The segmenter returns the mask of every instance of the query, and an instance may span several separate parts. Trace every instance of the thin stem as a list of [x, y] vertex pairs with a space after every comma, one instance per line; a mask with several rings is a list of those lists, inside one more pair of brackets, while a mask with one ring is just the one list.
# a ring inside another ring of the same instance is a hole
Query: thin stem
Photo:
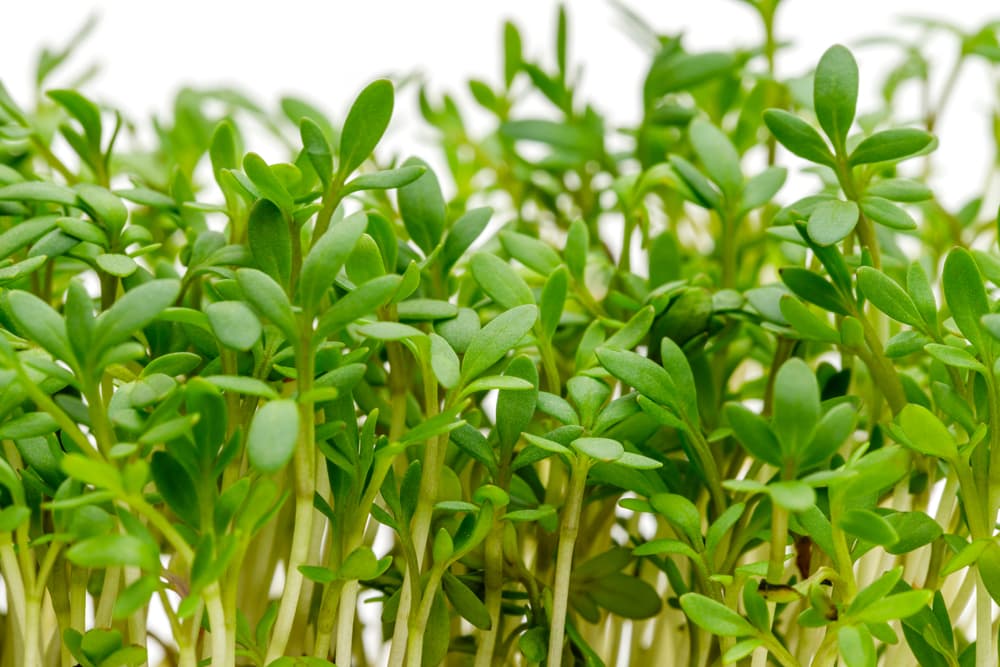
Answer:
[[770, 555], [767, 574], [767, 582], [773, 584], [778, 584], [782, 583], [784, 570], [787, 541], [789, 515], [788, 510], [775, 503], [772, 503], [772, 517]]
[[484, 575], [485, 593], [485, 603], [490, 619], [490, 628], [481, 634], [475, 658], [474, 667], [492, 667], [496, 643], [500, 629], [502, 596], [504, 580], [503, 575], [503, 547], [502, 543], [504, 526], [501, 520], [495, 518], [496, 522], [486, 539], [484, 547], [485, 567]]
[[994, 649], [992, 615], [992, 601], [981, 571], [977, 566], [976, 581], [976, 667], [989, 667], [997, 664], [997, 656]]
[[564, 508], [557, 555], [549, 638], [547, 666], [558, 667], [562, 664], [562, 655], [568, 608], [568, 602], [574, 550], [578, 533], [589, 464], [589, 460], [582, 456], [578, 460], [574, 460], [571, 470], [568, 494]]
[[[287, 563], [285, 589], [282, 595], [265, 662], [269, 663], [282, 656], [290, 638], [304, 578], [299, 568], [307, 560], [312, 539], [313, 521], [313, 497], [315, 489], [315, 407], [313, 401], [299, 400], [300, 429], [293, 459], [294, 466], [295, 506], [292, 543]], [[311, 391], [315, 373], [315, 355], [311, 343], [313, 331], [311, 321], [302, 321], [302, 334], [297, 353], [298, 392], [300, 397]]]

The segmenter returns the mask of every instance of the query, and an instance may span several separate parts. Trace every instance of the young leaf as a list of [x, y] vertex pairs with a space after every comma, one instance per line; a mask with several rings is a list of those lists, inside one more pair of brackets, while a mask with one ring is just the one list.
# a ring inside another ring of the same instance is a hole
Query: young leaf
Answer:
[[820, 390], [815, 375], [806, 363], [800, 359], [794, 358], [784, 363], [778, 370], [774, 385], [774, 402], [772, 427], [785, 455], [798, 457], [810, 441], [820, 418]]
[[292, 257], [292, 243], [288, 225], [281, 210], [268, 199], [261, 199], [256, 202], [250, 212], [248, 222], [248, 232], [249, 246], [257, 266], [279, 284], [287, 287], [290, 278]]
[[288, 298], [281, 286], [265, 273], [255, 269], [237, 269], [236, 277], [246, 299], [255, 310], [273, 323], [285, 336], [287, 340], [294, 342], [298, 340], [296, 321]]
[[393, 111], [394, 95], [392, 83], [384, 78], [373, 82], [361, 91], [351, 107], [344, 122], [340, 143], [338, 172], [341, 178], [354, 171], [372, 153], [388, 126]]
[[858, 221], [860, 210], [855, 202], [836, 199], [820, 203], [814, 208], [809, 218], [807, 227], [810, 238], [819, 245], [826, 246], [839, 242], [852, 233]]
[[646, 358], [635, 353], [601, 346], [597, 351], [597, 357], [608, 372], [626, 384], [633, 387], [641, 394], [660, 404], [670, 407], [677, 407], [677, 390], [672, 379], [665, 369]]
[[948, 460], [955, 459], [958, 455], [957, 445], [952, 435], [935, 415], [925, 408], [919, 405], [911, 403], [904, 407], [898, 417], [899, 424], [908, 441], [902, 443], [922, 453]]
[[743, 177], [740, 167], [740, 157], [728, 136], [709, 121], [698, 118], [691, 122], [688, 129], [689, 139], [695, 152], [712, 181], [716, 183], [728, 200], [735, 200], [741, 191], [743, 184]]
[[473, 277], [487, 295], [505, 309], [511, 309], [522, 305], [535, 304], [534, 297], [529, 287], [510, 264], [491, 253], [481, 252], [474, 254], [470, 262], [470, 269]]
[[368, 223], [368, 217], [362, 212], [357, 212], [333, 224], [313, 245], [303, 262], [298, 289], [302, 306], [308, 312], [314, 311], [364, 233]]
[[815, 129], [810, 125], [796, 116], [786, 111], [778, 109], [769, 109], [763, 115], [764, 121], [768, 128], [778, 141], [793, 154], [815, 163], [832, 167], [834, 163], [834, 157], [826, 143]]
[[858, 70], [856, 61], [850, 51], [844, 46], [834, 45], [823, 54], [816, 69], [814, 81], [814, 105], [819, 123], [838, 151], [843, 152], [847, 136], [855, 116], [858, 91]]
[[971, 253], [961, 248], [955, 248], [947, 255], [942, 275], [942, 289], [953, 318], [960, 331], [979, 353], [984, 355], [988, 354], [990, 341], [983, 336], [981, 318], [990, 311], [981, 273]]
[[436, 176], [426, 163], [415, 157], [404, 161], [403, 166], [415, 166], [424, 168], [425, 172], [418, 179], [398, 189], [399, 208], [406, 229], [414, 243], [427, 255], [432, 251], [441, 239], [445, 226], [445, 202]]
[[164, 310], [175, 303], [180, 292], [180, 281], [169, 279], [161, 279], [147, 282], [131, 289], [112, 306], [97, 318], [94, 330], [95, 344], [105, 350], [130, 338], [138, 331], [146, 327]]
[[530, 330], [537, 318], [538, 311], [534, 305], [522, 305], [513, 308], [495, 318], [475, 334], [470, 342], [463, 359], [461, 376], [464, 383], [477, 377], [506, 355]]
[[933, 136], [923, 130], [907, 128], [896, 128], [875, 133], [861, 142], [850, 155], [848, 162], [851, 166], [894, 160], [900, 160], [915, 154], [927, 147], [933, 141]]
[[750, 623], [729, 608], [703, 595], [695, 593], [688, 593], [680, 596], [680, 605], [689, 618], [697, 625], [713, 634], [721, 636], [738, 637], [753, 635], [756, 631]]
[[868, 300], [880, 310], [893, 319], [914, 327], [921, 328], [925, 325], [912, 299], [896, 282], [877, 269], [862, 266], [858, 269], [857, 274], [858, 286]]
[[224, 346], [232, 349], [245, 351], [251, 349], [255, 345], [262, 335], [262, 328], [259, 320], [252, 310], [244, 303], [240, 301], [220, 301], [208, 305], [204, 310], [215, 335]]
[[287, 464], [292, 457], [298, 437], [299, 425], [299, 414], [298, 407], [294, 401], [286, 399], [269, 401], [255, 413], [247, 435], [247, 453], [250, 464], [256, 469], [264, 473], [275, 473]]

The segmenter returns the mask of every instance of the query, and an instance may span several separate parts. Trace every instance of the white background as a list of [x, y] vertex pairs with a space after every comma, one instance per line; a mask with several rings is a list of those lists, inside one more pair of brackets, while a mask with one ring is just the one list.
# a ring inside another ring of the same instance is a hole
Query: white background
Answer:
[[[173, 94], [180, 85], [239, 87], [272, 110], [281, 94], [293, 93], [313, 101], [339, 121], [357, 90], [376, 76], [421, 73], [435, 92], [462, 91], [469, 75], [496, 83], [501, 77], [500, 43], [502, 19], [511, 18], [521, 27], [527, 55], [552, 63], [554, 25], [557, 3], [553, 0], [375, 0], [335, 1], [173, 0], [155, 3], [142, 0], [16, 0], [7, 3], [0, 47], [0, 77], [19, 101], [30, 102], [35, 55], [42, 44], [58, 46], [94, 11], [101, 15], [100, 25], [62, 79], [96, 61], [102, 68], [87, 90], [100, 101], [125, 109], [137, 122], [167, 110]], [[986, 0], [786, 0], [778, 12], [778, 38], [793, 43], [779, 58], [779, 76], [805, 73], [832, 42], [854, 44], [860, 36], [878, 34], [914, 35], [896, 19], [902, 14], [937, 15], [969, 29], [1000, 13], [1000, 6]], [[569, 0], [571, 61], [583, 66], [583, 96], [604, 112], [613, 125], [634, 123], [639, 115], [641, 82], [650, 58], [622, 29], [613, 6], [601, 0]], [[978, 60], [963, 73], [953, 101], [938, 127], [942, 142], [935, 181], [941, 200], [954, 206], [978, 191], [989, 156], [986, 152], [991, 92], [995, 90], [986, 66]], [[687, 46], [692, 50], [756, 45], [761, 39], [761, 27], [749, 7], [735, 0], [633, 0], [628, 4], [661, 33], [684, 32]], [[403, 153], [435, 158], [430, 132], [421, 125], [413, 95], [400, 97], [387, 145]], [[861, 65], [861, 111], [873, 109], [884, 71], [896, 60], [896, 51], [882, 47], [854, 48]], [[928, 44], [935, 57], [933, 77], [938, 86], [954, 58], [955, 42], [941, 37]], [[288, 156], [268, 153], [266, 147], [252, 146], [274, 162]]]

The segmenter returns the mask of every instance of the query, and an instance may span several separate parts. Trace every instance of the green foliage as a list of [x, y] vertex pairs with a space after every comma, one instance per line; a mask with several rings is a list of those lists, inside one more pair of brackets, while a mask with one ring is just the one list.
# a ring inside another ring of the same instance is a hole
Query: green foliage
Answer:
[[[0, 571], [7, 598], [0, 619], [0, 665], [144, 665], [151, 604], [165, 604], [171, 664], [270, 667], [352, 665], [362, 653], [355, 637], [382, 636], [392, 665], [600, 664], [959, 665], [997, 664], [992, 603], [1000, 598], [1000, 558], [995, 521], [1000, 505], [1000, 319], [996, 221], [980, 210], [996, 196], [990, 187], [955, 209], [933, 192], [935, 126], [952, 86], [939, 93], [923, 44], [892, 37], [905, 59], [887, 78], [879, 106], [858, 101], [869, 74], [844, 45], [828, 48], [809, 77], [784, 79], [773, 0], [747, 1], [765, 39], [729, 52], [692, 50], [680, 35], [659, 34], [622, 6], [621, 19], [652, 54], [642, 76], [642, 118], [614, 128], [578, 85], [569, 13], [559, 9], [551, 59], [526, 50], [515, 23], [504, 24], [502, 77], [468, 82], [475, 109], [420, 89], [418, 108], [438, 145], [422, 155], [391, 154], [381, 143], [403, 98], [384, 78], [363, 88], [336, 123], [304, 99], [284, 98], [277, 114], [234, 91], [184, 89], [148, 144], [118, 145], [122, 116], [74, 87], [53, 90], [46, 82], [90, 29], [38, 59], [35, 104], [23, 106], [0, 85]], [[923, 31], [956, 39], [955, 78], [968, 61], [1000, 62], [996, 23], [967, 34], [953, 26], [915, 19]], [[289, 151], [270, 163], [243, 145], [263, 128]], [[817, 179], [802, 199], [781, 193], [790, 169]], [[919, 88], [923, 116], [896, 100], [901, 83]], [[358, 613], [361, 600], [381, 604], [380, 624]]]

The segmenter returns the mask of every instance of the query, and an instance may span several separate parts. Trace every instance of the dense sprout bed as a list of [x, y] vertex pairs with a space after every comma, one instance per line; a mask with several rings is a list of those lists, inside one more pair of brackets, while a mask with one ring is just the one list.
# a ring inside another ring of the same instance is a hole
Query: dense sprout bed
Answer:
[[[1000, 548], [994, 539], [1000, 499], [1000, 316], [991, 297], [1000, 275], [990, 189], [955, 211], [939, 202], [927, 184], [934, 171], [935, 125], [965, 62], [1000, 60], [994, 25], [970, 34], [925, 21], [884, 84], [882, 106], [858, 111], [859, 72], [851, 51], [835, 45], [802, 78], [776, 78], [775, 0], [756, 0], [765, 40], [752, 48], [700, 53], [624, 14], [651, 56], [641, 92], [643, 117], [629, 127], [607, 127], [598, 104], [580, 98], [561, 11], [554, 58], [529, 59], [513, 23], [503, 29], [503, 71], [455, 97], [420, 91], [418, 108], [440, 142], [420, 159], [376, 149], [392, 119], [395, 91], [388, 79], [370, 83], [336, 121], [300, 98], [285, 98], [275, 113], [229, 90], [183, 90], [146, 145], [119, 113], [78, 90], [48, 84], [72, 49], [42, 53], [36, 105], [0, 93], [0, 569], [6, 597], [0, 620], [0, 666], [140, 666], [154, 646], [167, 666], [529, 665], [991, 665], [997, 664], [993, 600], [1000, 599]], [[943, 90], [932, 84], [921, 41], [939, 30], [954, 38], [959, 56]], [[270, 163], [244, 146], [263, 129], [287, 161]], [[810, 195], [796, 200], [781, 194], [789, 169], [804, 174]], [[895, 104], [903, 89], [920, 91], [922, 109]]]

